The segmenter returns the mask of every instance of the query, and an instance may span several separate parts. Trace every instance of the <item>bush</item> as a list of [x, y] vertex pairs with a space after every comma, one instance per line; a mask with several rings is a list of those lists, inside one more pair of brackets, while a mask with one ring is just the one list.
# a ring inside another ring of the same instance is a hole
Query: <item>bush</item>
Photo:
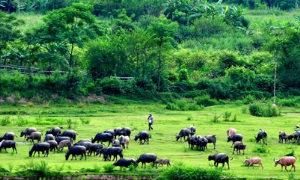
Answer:
[[113, 172], [114, 168], [114, 165], [112, 164], [107, 164], [103, 166], [104, 170], [106, 173]]
[[206, 95], [202, 96], [199, 96], [194, 99], [198, 105], [206, 106], [210, 106], [217, 105], [218, 103], [218, 101], [214, 99], [211, 98], [210, 95]]
[[269, 148], [268, 150], [266, 146], [257, 146], [259, 147], [255, 147], [253, 150], [254, 153], [269, 153], [270, 152]]
[[7, 116], [2, 118], [1, 118], [0, 122], [2, 126], [6, 126], [12, 123], [11, 122], [11, 121], [9, 116]]
[[267, 105], [269, 104], [258, 103], [254, 103], [249, 106], [249, 111], [251, 115], [261, 117], [273, 117], [278, 116], [280, 115], [279, 110], [277, 106]]
[[158, 180], [167, 180], [171, 179], [176, 180], [199, 180], [212, 179], [216, 180], [221, 179], [222, 173], [221, 169], [204, 169], [197, 167], [187, 167], [180, 165], [182, 166], [173, 166], [163, 171], [157, 179]]

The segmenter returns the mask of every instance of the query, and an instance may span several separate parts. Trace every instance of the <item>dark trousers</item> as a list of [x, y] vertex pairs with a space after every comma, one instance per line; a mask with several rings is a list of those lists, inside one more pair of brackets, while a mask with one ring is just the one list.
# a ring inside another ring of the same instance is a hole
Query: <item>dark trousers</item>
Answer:
[[149, 131], [152, 130], [153, 130], [152, 123], [148, 123]]

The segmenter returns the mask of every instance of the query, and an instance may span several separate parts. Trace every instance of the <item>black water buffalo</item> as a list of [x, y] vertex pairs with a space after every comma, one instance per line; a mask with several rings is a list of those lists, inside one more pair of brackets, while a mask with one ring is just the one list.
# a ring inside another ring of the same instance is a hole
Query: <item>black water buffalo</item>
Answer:
[[146, 142], [148, 145], [149, 143], [149, 133], [146, 131], [141, 131], [136, 135], [135, 136], [134, 141], [137, 141], [139, 139], [140, 144], [144, 144]]
[[120, 132], [121, 135], [130, 137], [131, 133], [131, 129], [128, 127], [123, 127]]
[[92, 144], [92, 146], [90, 146], [88, 154], [90, 157], [92, 153], [94, 153], [94, 157], [98, 151], [103, 148], [103, 145], [101, 144]]
[[207, 145], [208, 141], [205, 137], [200, 137], [202, 136], [198, 137], [198, 140], [196, 146], [197, 144], [197, 149], [202, 150], [200, 151], [205, 151], [203, 150], [207, 149]]
[[75, 141], [76, 140], [76, 136], [78, 135], [76, 131], [72, 130], [66, 130], [62, 132], [59, 136], [65, 136], [69, 137]]
[[241, 134], [235, 134], [233, 135], [228, 137], [227, 142], [228, 142], [232, 141], [233, 142], [231, 148], [235, 142], [238, 141], [242, 141], [243, 137]]
[[36, 132], [38, 130], [34, 127], [30, 127], [28, 128], [24, 129], [26, 130], [21, 131], [20, 136], [20, 137], [24, 136], [24, 140], [27, 138], [25, 137], [29, 135], [33, 132]]
[[58, 153], [58, 143], [54, 140], [46, 140], [48, 141], [44, 141], [50, 144], [50, 148], [49, 149], [50, 151], [54, 150], [55, 153], [55, 149]]
[[214, 147], [215, 150], [216, 144], [216, 135], [207, 135], [203, 137], [206, 138], [208, 141], [208, 143], [213, 143]]
[[44, 138], [44, 142], [48, 141], [49, 140], [55, 140], [55, 136], [51, 134], [46, 134]]
[[40, 157], [40, 153], [41, 151], [44, 155], [45, 158], [47, 156], [48, 157], [50, 146], [50, 144], [46, 142], [40, 142], [42, 143], [37, 143], [33, 145], [33, 146], [29, 152], [29, 157], [33, 156], [32, 155], [34, 156], [37, 151], [38, 153], [38, 157]]
[[180, 140], [178, 139], [182, 140], [182, 136], [185, 141], [186, 137], [188, 137], [192, 135], [191, 130], [188, 128], [183, 128], [185, 129], [181, 129], [179, 133], [176, 137], [176, 141]]
[[132, 158], [123, 158], [121, 159], [120, 159], [113, 164], [115, 166], [126, 167], [126, 168], [130, 166], [131, 165], [137, 166], [136, 165], [136, 160], [135, 160]]
[[115, 135], [114, 130], [110, 129], [106, 130], [102, 133], [108, 133], [112, 134], [113, 137]]
[[123, 159], [123, 149], [119, 147], [109, 147], [105, 152], [104, 154], [103, 152], [103, 157], [105, 161], [107, 160], [111, 160], [111, 156], [113, 156], [113, 160], [112, 158], [113, 162], [115, 160], [117, 160], [117, 156], [119, 156], [121, 160], [122, 157]]
[[115, 139], [117, 135], [118, 136], [122, 135], [121, 132], [122, 128], [120, 127], [116, 127], [114, 130], [114, 137]]
[[92, 142], [88, 140], [89, 141], [83, 141], [75, 143], [73, 146], [82, 146], [86, 147], [86, 151], [89, 151], [90, 147], [94, 144]]
[[208, 159], [209, 161], [213, 160], [214, 162], [214, 166], [217, 167], [218, 167], [218, 164], [221, 163], [222, 163], [222, 167], [224, 167], [224, 163], [227, 163], [228, 167], [228, 169], [230, 169], [229, 164], [229, 158], [226, 154], [222, 153], [216, 153], [218, 154], [210, 155], [209, 154]]
[[277, 142], [282, 143], [283, 143], [284, 140], [285, 142], [285, 144], [288, 139], [288, 135], [284, 132], [279, 132], [278, 138], [279, 136], [279, 141]]
[[12, 132], [6, 132], [1, 138], [0, 136], [0, 141], [5, 140], [14, 140], [14, 137], [18, 137]]
[[152, 161], [152, 167], [154, 167], [157, 157], [157, 155], [152, 153], [147, 153], [140, 155], [136, 162], [137, 164], [141, 162], [142, 164], [142, 168], [143, 166], [146, 167], [146, 163], [151, 163]]
[[93, 139], [92, 137], [92, 141], [91, 139], [92, 143], [98, 142], [97, 143], [101, 142], [99, 143], [103, 144], [103, 142], [109, 142], [108, 146], [112, 143], [113, 139], [113, 135], [109, 133], [97, 133]]
[[257, 133], [259, 134], [255, 137], [257, 144], [259, 142], [267, 145], [267, 132], [263, 130], [261, 130]]
[[[102, 153], [104, 155], [107, 151], [109, 148], [110, 147], [103, 147], [105, 148], [98, 149], [96, 153], [96, 155], [97, 157], [99, 154], [100, 158]], [[103, 157], [103, 159], [104, 159], [104, 158]]]
[[196, 127], [195, 126], [191, 126], [187, 129], [190, 129], [191, 133], [191, 135], [195, 135], [196, 133]]
[[16, 142], [12, 140], [2, 140], [0, 143], [1, 143], [0, 147], [0, 151], [1, 153], [3, 147], [5, 151], [7, 154], [7, 148], [12, 148], [14, 153], [15, 150], [17, 154], [16, 143]]
[[198, 137], [196, 136], [192, 136], [188, 137], [185, 141], [187, 141], [190, 149], [193, 149], [196, 144], [197, 147]]
[[238, 154], [240, 154], [240, 151], [243, 150], [243, 156], [244, 154], [244, 150], [246, 149], [246, 145], [244, 144], [242, 144], [244, 143], [240, 141], [236, 141], [233, 146], [233, 155], [235, 150], [237, 153]]
[[43, 133], [39, 132], [35, 131], [37, 132], [33, 132], [29, 135], [27, 135], [26, 140], [26, 141], [31, 140], [32, 142], [33, 144], [35, 139], [36, 140], [38, 140], [36, 141], [41, 142], [42, 134]]
[[46, 134], [51, 134], [56, 137], [61, 134], [61, 131], [62, 127], [55, 127], [51, 129], [46, 131]]
[[119, 140], [117, 139], [115, 139], [112, 143], [112, 147], [120, 147], [121, 145]]
[[67, 136], [59, 136], [55, 138], [55, 140], [59, 145], [61, 141], [65, 140], [69, 140], [71, 143], [72, 145], [73, 141], [72, 138], [71, 138]]
[[81, 155], [81, 158], [80, 159], [81, 161], [84, 155], [86, 161], [86, 147], [84, 146], [73, 146], [66, 152], [65, 157], [67, 161], [70, 155], [72, 155], [72, 159], [70, 160], [73, 160], [74, 156], [76, 161], [76, 155]]

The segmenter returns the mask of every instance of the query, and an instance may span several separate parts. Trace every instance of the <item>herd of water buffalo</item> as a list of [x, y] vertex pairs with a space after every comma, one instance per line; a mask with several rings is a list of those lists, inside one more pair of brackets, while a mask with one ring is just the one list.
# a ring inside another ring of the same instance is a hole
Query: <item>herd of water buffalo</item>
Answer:
[[[62, 127], [55, 127], [47, 131], [42, 142], [42, 138], [43, 134], [33, 127], [30, 127], [20, 132], [20, 137], [24, 136], [24, 140], [31, 141], [33, 145], [29, 153], [29, 157], [33, 157], [37, 151], [39, 157], [41, 152], [45, 157], [49, 155], [49, 151], [58, 151], [62, 152], [64, 147], [68, 148], [65, 157], [67, 161], [72, 154], [72, 160], [77, 158], [75, 157], [80, 155], [80, 160], [88, 155], [103, 155], [103, 160], [108, 161], [113, 160], [115, 166], [128, 167], [131, 165], [137, 166], [141, 162], [143, 167], [147, 163], [152, 163], [153, 166], [164, 165], [171, 166], [169, 158], [162, 158], [158, 159], [156, 154], [150, 153], [141, 154], [137, 160], [123, 157], [123, 149], [128, 148], [131, 134], [131, 129], [127, 127], [119, 127], [96, 134], [91, 140], [80, 140], [76, 142], [77, 133], [73, 130], [68, 130], [62, 131]], [[190, 149], [196, 149], [204, 151], [207, 147], [207, 143], [212, 143], [215, 149], [217, 140], [216, 135], [196, 136], [196, 126], [189, 126], [191, 127], [181, 129], [176, 137], [176, 141], [182, 141], [182, 139], [187, 142]], [[239, 154], [242, 149], [243, 153], [247, 146], [243, 142], [243, 136], [237, 133], [237, 129], [232, 128], [227, 129], [227, 142], [232, 141], [233, 151]], [[12, 148], [13, 152], [17, 152], [16, 143], [13, 139], [17, 136], [12, 132], [6, 132], [0, 139], [0, 153], [3, 148], [6, 153], [8, 148]], [[216, 153], [207, 157], [209, 161], [213, 160], [216, 168], [220, 162], [224, 168], [225, 162], [230, 170], [228, 154], [222, 153]], [[281, 166], [281, 171], [284, 166], [287, 171], [287, 166], [292, 166], [290, 170], [295, 169], [296, 158], [292, 156], [287, 156], [275, 161], [275, 168], [279, 163]], [[286, 142], [291, 140], [298, 141], [300, 136], [297, 131], [294, 135], [287, 135], [283, 132], [279, 132], [279, 142], [281, 143]], [[139, 142], [141, 144], [149, 143], [149, 133], [146, 131], [141, 131], [134, 136], [134, 140]], [[267, 132], [261, 129], [260, 129], [256, 137], [256, 142], [267, 145]], [[257, 164], [263, 168], [260, 157], [254, 157], [249, 159], [245, 159], [244, 164], [248, 164], [248, 168]], [[108, 146], [104, 147], [103, 142], [108, 142]]]

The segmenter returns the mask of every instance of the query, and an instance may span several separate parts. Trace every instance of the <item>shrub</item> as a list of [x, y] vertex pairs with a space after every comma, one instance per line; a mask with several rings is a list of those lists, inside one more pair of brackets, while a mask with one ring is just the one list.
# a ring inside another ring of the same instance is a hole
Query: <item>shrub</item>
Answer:
[[212, 106], [218, 104], [218, 101], [214, 99], [211, 98], [210, 95], [205, 95], [203, 96], [199, 96], [194, 99], [198, 105], [207, 106]]
[[226, 111], [223, 116], [224, 120], [225, 121], [229, 121], [230, 115], [231, 117], [231, 112]]
[[1, 118], [0, 122], [2, 126], [6, 126], [12, 123], [11, 122], [11, 121], [9, 116], [7, 116], [2, 118]]
[[105, 172], [110, 173], [108, 172], [113, 172], [114, 168], [114, 165], [112, 164], [107, 164], [103, 166]]
[[262, 103], [254, 103], [249, 106], [249, 111], [251, 115], [261, 117], [270, 117], [279, 116], [280, 114], [279, 110], [277, 106], [274, 106]]
[[268, 153], [271, 151], [265, 146], [258, 146], [259, 147], [255, 147], [253, 150], [254, 153]]
[[221, 179], [222, 173], [221, 169], [203, 169], [198, 167], [194, 167], [176, 166], [172, 166], [172, 167], [167, 169], [163, 171], [157, 179], [158, 180], [167, 180], [171, 179], [182, 180], [195, 180], [212, 179], [216, 180]]
[[166, 109], [171, 110], [179, 110], [179, 107], [174, 103], [167, 103], [166, 108]]
[[79, 118], [82, 124], [87, 124], [85, 125], [90, 124], [90, 119], [86, 119], [82, 117]]

